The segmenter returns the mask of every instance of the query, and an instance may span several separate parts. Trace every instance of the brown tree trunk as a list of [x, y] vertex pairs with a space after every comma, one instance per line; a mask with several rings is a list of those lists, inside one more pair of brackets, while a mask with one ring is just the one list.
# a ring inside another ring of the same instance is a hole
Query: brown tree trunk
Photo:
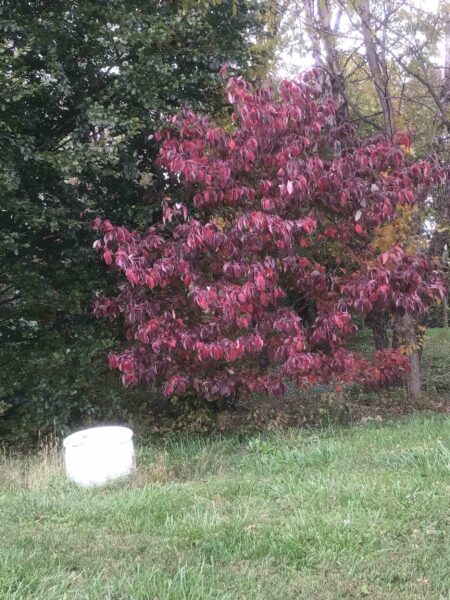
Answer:
[[383, 115], [385, 133], [391, 139], [395, 130], [393, 105], [388, 83], [389, 79], [389, 75], [386, 63], [384, 57], [380, 56], [378, 50], [376, 42], [376, 30], [373, 23], [370, 0], [361, 0], [358, 6], [358, 14], [361, 21], [365, 52], [369, 68]]
[[410, 356], [410, 372], [407, 376], [407, 390], [409, 399], [416, 403], [421, 397], [421, 369], [419, 352], [414, 350]]
[[421, 369], [419, 352], [415, 349], [410, 356], [410, 372], [407, 376], [407, 387], [408, 395], [409, 399], [414, 402], [420, 399], [421, 395]]
[[[430, 240], [429, 255], [440, 263], [442, 270], [447, 276], [448, 282], [448, 266], [450, 235], [450, 187], [447, 181], [443, 187], [443, 191], [434, 195], [434, 203], [436, 204], [435, 219], [435, 229]], [[444, 106], [448, 107], [450, 103], [450, 5], [448, 1], [443, 1], [439, 3], [439, 11], [443, 18], [445, 26], [444, 30], [445, 40], [445, 55], [444, 72], [441, 91], [441, 101]], [[443, 298], [443, 327], [448, 329], [448, 297]], [[440, 148], [443, 154], [446, 148]]]
[[333, 7], [329, 0], [306, 0], [304, 4], [307, 30], [312, 44], [312, 52], [315, 65], [321, 68], [324, 74], [324, 82], [336, 105], [336, 124], [339, 125], [347, 121], [349, 117], [345, 78], [339, 63], [339, 55], [336, 45], [336, 34], [338, 30], [341, 17], [342, 9], [338, 11], [333, 28], [331, 24]]
[[396, 350], [400, 347], [401, 343], [400, 328], [400, 322], [399, 317], [395, 317], [392, 324], [393, 333], [392, 338], [392, 349]]
[[373, 334], [374, 345], [376, 350], [383, 350], [389, 347], [389, 342], [384, 314], [382, 312], [378, 312], [371, 315], [371, 326]]
[[[449, 254], [448, 249], [450, 242], [450, 204], [449, 200], [450, 194], [450, 187], [447, 182], [444, 187], [443, 194], [436, 193], [434, 200], [437, 206], [436, 215], [436, 225], [431, 237], [428, 253], [430, 257], [437, 263], [447, 282], [449, 281], [449, 275], [448, 260]], [[448, 298], [444, 296], [442, 310], [443, 321], [442, 323], [444, 328], [448, 329]]]
[[414, 402], [420, 399], [421, 395], [421, 377], [420, 354], [415, 323], [413, 319], [410, 315], [406, 314], [397, 319], [397, 331], [401, 345], [405, 347], [408, 353], [410, 367], [410, 371], [407, 375], [406, 382], [409, 399]]

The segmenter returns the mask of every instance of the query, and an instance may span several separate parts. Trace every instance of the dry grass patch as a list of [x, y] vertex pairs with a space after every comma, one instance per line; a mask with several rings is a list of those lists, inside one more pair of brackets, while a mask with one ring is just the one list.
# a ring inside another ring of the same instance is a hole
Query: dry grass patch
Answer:
[[164, 484], [175, 479], [173, 471], [169, 468], [166, 452], [159, 452], [152, 463], [148, 464], [139, 464], [139, 461], [135, 471], [130, 478], [128, 485], [132, 488], [139, 488], [154, 484]]
[[0, 491], [4, 491], [20, 489], [27, 490], [34, 490], [39, 489], [46, 485], [53, 479], [62, 475], [64, 468], [64, 462], [62, 453], [59, 448], [59, 444], [52, 439], [50, 439], [41, 444], [37, 452], [33, 454], [21, 455], [8, 452], [4, 450], [0, 457]]

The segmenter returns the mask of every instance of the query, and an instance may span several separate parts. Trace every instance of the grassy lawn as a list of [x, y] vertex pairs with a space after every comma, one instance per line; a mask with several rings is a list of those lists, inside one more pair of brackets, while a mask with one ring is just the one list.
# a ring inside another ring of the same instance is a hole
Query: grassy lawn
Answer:
[[125, 485], [95, 490], [78, 489], [62, 477], [59, 455], [51, 451], [29, 458], [0, 458], [0, 598], [4, 600], [119, 599], [130, 600], [343, 599], [347, 598], [394, 599], [450, 599], [450, 418], [422, 414], [385, 424], [371, 422], [357, 427], [274, 433], [263, 437], [189, 438], [177, 437], [141, 448], [137, 475]]

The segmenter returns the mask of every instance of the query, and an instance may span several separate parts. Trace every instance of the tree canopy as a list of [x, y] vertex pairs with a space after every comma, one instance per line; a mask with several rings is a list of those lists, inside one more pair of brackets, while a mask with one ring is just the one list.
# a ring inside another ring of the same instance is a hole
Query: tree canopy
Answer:
[[265, 3], [254, 0], [239, 2], [168, 2], [141, 0], [63, 0], [59, 2], [19, 0], [15, 2], [0, 2], [0, 138], [1, 154], [0, 177], [2, 185], [0, 295], [2, 356], [2, 383], [0, 389], [0, 405], [10, 418], [28, 401], [23, 417], [33, 403], [40, 416], [33, 415], [35, 430], [49, 426], [58, 410], [88, 409], [87, 386], [103, 395], [104, 369], [92, 362], [101, 349], [109, 346], [116, 333], [112, 330], [99, 329], [88, 314], [94, 292], [108, 287], [108, 275], [98, 269], [92, 250], [92, 235], [88, 223], [91, 214], [100, 214], [130, 226], [147, 225], [160, 209], [160, 193], [167, 185], [154, 163], [158, 146], [153, 137], [163, 118], [176, 111], [186, 102], [200, 110], [221, 116], [224, 109], [218, 72], [224, 62], [239, 72], [256, 75], [270, 60], [270, 40], [265, 31]]

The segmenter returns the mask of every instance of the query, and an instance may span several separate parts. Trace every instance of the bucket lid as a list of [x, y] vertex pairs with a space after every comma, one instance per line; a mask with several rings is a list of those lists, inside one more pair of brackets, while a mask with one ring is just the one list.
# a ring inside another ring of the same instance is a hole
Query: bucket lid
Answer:
[[133, 436], [133, 432], [130, 428], [122, 426], [100, 426], [81, 430], [70, 435], [63, 440], [63, 444], [64, 448], [81, 446], [81, 445], [93, 443], [97, 444], [122, 443], [128, 440]]

